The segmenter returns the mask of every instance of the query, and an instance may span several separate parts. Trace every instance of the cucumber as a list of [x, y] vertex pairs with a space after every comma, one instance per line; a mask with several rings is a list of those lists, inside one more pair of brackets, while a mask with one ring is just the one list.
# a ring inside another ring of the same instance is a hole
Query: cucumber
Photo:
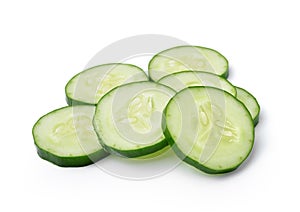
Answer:
[[66, 167], [78, 167], [88, 165], [93, 163], [108, 155], [99, 143], [97, 135], [93, 129], [92, 120], [95, 110], [95, 106], [90, 106], [84, 105], [82, 106], [77, 106], [71, 107], [69, 106], [55, 110], [41, 117], [35, 124], [32, 131], [35, 144], [37, 148], [38, 155], [42, 158], [59, 166]]
[[236, 86], [237, 94], [236, 98], [242, 102], [246, 107], [250, 113], [251, 115], [255, 126], [258, 124], [259, 120], [260, 107], [258, 102], [254, 96], [251, 93], [244, 89]]
[[234, 170], [247, 158], [251, 151], [254, 143], [254, 125], [250, 114], [244, 105], [238, 100], [230, 94], [225, 91], [211, 87], [191, 87], [182, 90], [175, 95], [169, 102], [164, 112], [165, 118], [163, 123], [164, 133], [170, 145], [178, 157], [187, 163], [207, 173], [211, 174], [226, 173]]
[[100, 98], [112, 89], [120, 85], [132, 82], [141, 81], [147, 81], [148, 78], [145, 72], [140, 68], [136, 66], [130, 64], [114, 63], [105, 64], [90, 68], [76, 75], [71, 79], [70, 79], [65, 88], [66, 98], [68, 105], [79, 105], [83, 104], [96, 105]]
[[153, 81], [157, 81], [163, 77], [167, 75], [185, 70], [189, 70], [202, 71], [212, 73], [221, 76], [225, 78], [228, 76], [228, 62], [226, 58], [221, 54], [215, 50], [203, 47], [197, 46], [178, 46], [163, 51], [157, 54], [153, 57], [149, 63], [148, 68], [149, 76]]
[[131, 157], [138, 157], [153, 153], [167, 146], [168, 144], [163, 134], [161, 127], [162, 113], [167, 103], [176, 92], [170, 88], [160, 84], [152, 82], [136, 82], [117, 87], [101, 98], [97, 105], [93, 122], [95, 130], [99, 137], [102, 146], [109, 152], [120, 156]]
[[158, 81], [158, 83], [160, 83], [170, 87], [173, 89], [178, 92], [179, 91], [187, 87], [200, 86], [204, 86], [215, 87], [224, 90], [228, 92], [234, 96], [236, 96], [236, 88], [227, 80], [217, 75], [211, 73], [196, 71], [182, 71], [184, 72], [179, 72], [175, 73], [165, 76]]

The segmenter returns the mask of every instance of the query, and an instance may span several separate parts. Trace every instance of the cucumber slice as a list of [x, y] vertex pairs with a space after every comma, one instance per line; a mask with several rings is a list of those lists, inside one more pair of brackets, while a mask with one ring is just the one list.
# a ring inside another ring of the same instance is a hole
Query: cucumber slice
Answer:
[[65, 88], [67, 103], [70, 105], [87, 104], [96, 105], [100, 98], [112, 89], [120, 85], [132, 82], [141, 81], [145, 81], [149, 80], [145, 72], [140, 68], [136, 66], [130, 64], [114, 63], [109, 64], [105, 64], [90, 68], [74, 76], [67, 84]]
[[236, 96], [236, 90], [234, 86], [227, 80], [217, 75], [205, 72], [195, 71], [182, 71], [184, 72], [179, 72], [165, 76], [158, 81], [158, 83], [160, 83], [170, 87], [173, 89], [178, 92], [179, 91], [187, 87], [200, 86], [204, 86], [215, 87], [226, 91], [234, 96]]
[[254, 96], [251, 93], [244, 89], [236, 86], [237, 94], [236, 98], [242, 102], [246, 107], [250, 113], [251, 115], [255, 126], [258, 124], [259, 120], [260, 107], [258, 102]]
[[252, 149], [254, 141], [254, 128], [252, 119], [250, 114], [243, 104], [234, 97], [225, 91], [216, 88], [208, 87], [191, 87], [183, 90], [176, 94], [169, 102], [164, 113], [165, 115], [165, 135], [170, 145], [176, 154], [185, 162], [207, 173], [223, 173], [232, 171], [238, 167], [247, 157]]
[[127, 157], [138, 157], [158, 151], [168, 145], [161, 128], [162, 112], [170, 98], [176, 93], [172, 89], [160, 84], [152, 82], [135, 82], [115, 88], [104, 96], [97, 105], [96, 112], [94, 118], [94, 127], [100, 139], [102, 145], [108, 152]]
[[95, 106], [89, 106], [85, 105], [85, 106], [64, 107], [53, 111], [40, 118], [33, 127], [33, 136], [35, 144], [37, 148], [38, 155], [42, 158], [59, 166], [66, 167], [76, 167], [88, 165], [108, 155], [99, 143], [98, 138], [93, 128], [92, 120], [95, 110]]
[[149, 76], [153, 81], [157, 81], [163, 77], [167, 75], [185, 70], [189, 70], [202, 71], [212, 73], [221, 76], [225, 78], [228, 76], [228, 62], [226, 58], [221, 54], [215, 50], [203, 47], [197, 46], [178, 46], [173, 48], [165, 50], [159, 53], [153, 57], [149, 63], [148, 68]]

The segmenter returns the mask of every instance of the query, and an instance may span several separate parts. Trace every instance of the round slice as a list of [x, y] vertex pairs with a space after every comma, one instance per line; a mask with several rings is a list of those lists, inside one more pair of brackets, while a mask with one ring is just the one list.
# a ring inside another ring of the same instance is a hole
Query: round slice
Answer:
[[179, 91], [187, 87], [198, 86], [204, 86], [215, 87], [226, 91], [234, 96], [236, 96], [236, 90], [234, 86], [227, 80], [217, 75], [205, 72], [195, 71], [182, 71], [184, 72], [179, 72], [165, 76], [158, 81], [158, 83], [160, 83], [170, 87], [176, 91], [178, 92]]
[[94, 127], [105, 149], [109, 152], [128, 157], [137, 157], [149, 154], [157, 151], [168, 145], [161, 128], [162, 118], [162, 113], [167, 103], [175, 93], [172, 89], [160, 84], [152, 82], [138, 82], [120, 86], [114, 89], [108, 93], [101, 99], [97, 105], [94, 121]]
[[213, 174], [229, 172], [237, 168], [247, 157], [251, 151], [254, 141], [254, 128], [251, 116], [243, 104], [234, 97], [225, 91], [216, 88], [208, 87], [191, 87], [183, 90], [176, 94], [169, 102], [165, 111], [165, 135], [171, 147], [178, 156], [187, 163], [207, 173]]
[[99, 143], [97, 135], [93, 128], [92, 121], [95, 110], [95, 106], [84, 106], [66, 107], [52, 111], [39, 119], [33, 127], [33, 136], [35, 144], [37, 148], [38, 154], [40, 157], [57, 165], [65, 167], [77, 167], [91, 164], [108, 155]]
[[226, 58], [221, 54], [215, 50], [203, 47], [197, 46], [178, 46], [173, 48], [165, 50], [159, 53], [153, 57], [149, 63], [148, 68], [149, 76], [153, 81], [157, 81], [163, 77], [167, 75], [185, 70], [189, 70], [202, 71], [212, 73], [221, 76], [225, 78], [228, 76], [228, 62]]
[[242, 88], [236, 86], [237, 94], [236, 98], [242, 102], [246, 107], [250, 113], [251, 115], [255, 126], [258, 124], [259, 120], [260, 107], [258, 102], [254, 96], [246, 90]]
[[114, 63], [109, 64], [105, 64], [90, 68], [74, 76], [67, 84], [65, 88], [67, 103], [70, 105], [87, 104], [96, 105], [102, 96], [103, 96], [112, 89], [120, 85], [133, 82], [142, 81], [147, 81], [148, 78], [145, 72], [140, 68], [136, 66], [130, 64]]

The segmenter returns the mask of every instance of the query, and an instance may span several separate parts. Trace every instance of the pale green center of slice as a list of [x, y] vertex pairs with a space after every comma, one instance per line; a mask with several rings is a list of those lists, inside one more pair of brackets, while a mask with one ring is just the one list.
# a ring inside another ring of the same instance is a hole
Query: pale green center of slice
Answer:
[[100, 98], [110, 90], [115, 87], [117, 86], [115, 85], [121, 85], [126, 80], [126, 76], [122, 75], [115, 73], [117, 74], [109, 73], [111, 74], [107, 74], [100, 82], [95, 95], [95, 101], [99, 100]]
[[128, 110], [128, 119], [131, 126], [137, 131], [142, 133], [146, 133], [150, 131], [151, 131], [152, 127], [150, 119], [153, 111], [154, 106], [153, 95], [149, 93], [143, 93], [139, 95], [133, 98], [133, 99], [129, 105]]

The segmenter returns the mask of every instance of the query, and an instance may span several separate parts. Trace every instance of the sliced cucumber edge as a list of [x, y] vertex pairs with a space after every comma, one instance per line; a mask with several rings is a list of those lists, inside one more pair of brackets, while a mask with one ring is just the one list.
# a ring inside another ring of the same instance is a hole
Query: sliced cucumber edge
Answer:
[[[101, 144], [105, 150], [106, 151], [112, 154], [117, 155], [122, 157], [131, 158], [137, 158], [144, 157], [148, 155], [156, 152], [162, 149], [167, 146], [168, 146], [168, 142], [167, 142], [166, 138], [156, 143], [151, 146], [149, 146], [141, 148], [134, 150], [120, 150], [102, 143]], [[98, 133], [97, 134], [98, 136]]]
[[[261, 109], [259, 104], [255, 96], [253, 96], [250, 92], [245, 89], [238, 86], [234, 86], [238, 89], [242, 90], [251, 96], [256, 103], [256, 104], [258, 108], [258, 112], [257, 114], [253, 119], [254, 126], [256, 126], [259, 122], [259, 117]], [[246, 108], [249, 111], [243, 102], [237, 98], [237, 100], [241, 102]], [[251, 113], [249, 112], [251, 116], [252, 117]]]
[[64, 157], [58, 156], [47, 151], [39, 147], [35, 144], [37, 149], [37, 152], [40, 157], [41, 158], [45, 160], [61, 167], [79, 167], [86, 166], [92, 164], [93, 164], [103, 158], [104, 158], [110, 154], [108, 153], [102, 149], [89, 155], [72, 157]]

